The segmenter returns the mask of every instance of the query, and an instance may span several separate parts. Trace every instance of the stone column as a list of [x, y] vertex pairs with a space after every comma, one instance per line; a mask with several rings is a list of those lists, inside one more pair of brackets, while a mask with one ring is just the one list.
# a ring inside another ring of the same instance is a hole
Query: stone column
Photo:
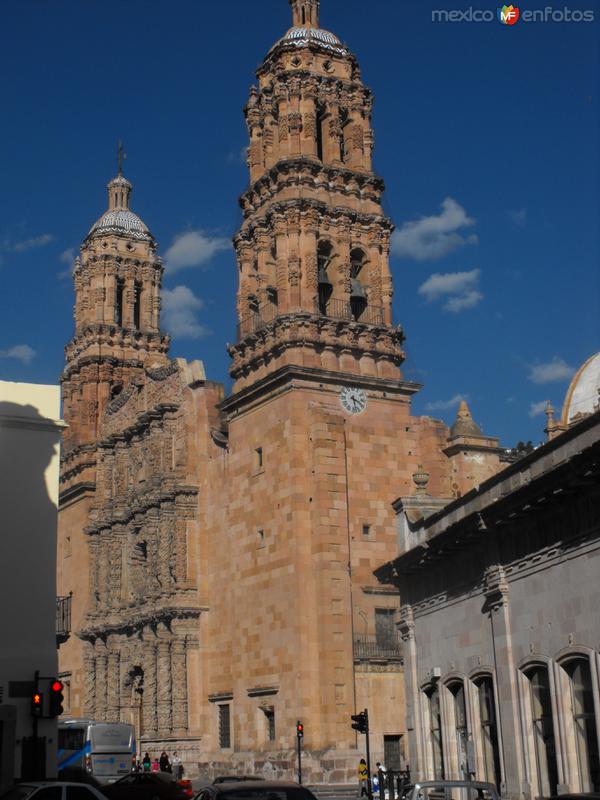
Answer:
[[278, 292], [279, 304], [282, 311], [287, 311], [289, 307], [288, 286], [288, 239], [287, 220], [283, 214], [278, 214], [274, 216], [273, 228], [276, 246], [276, 287]]
[[83, 679], [84, 681], [84, 715], [92, 718], [95, 714], [96, 678], [96, 661], [92, 644], [86, 644], [83, 657], [84, 673]]
[[169, 735], [172, 725], [172, 719], [171, 698], [172, 694], [171, 679], [171, 665], [170, 642], [166, 640], [159, 640], [157, 646], [157, 724], [159, 735]]
[[154, 640], [144, 641], [143, 649], [144, 688], [143, 701], [143, 729], [142, 733], [146, 735], [155, 735], [157, 730], [157, 685], [156, 662], [156, 645]]
[[187, 651], [185, 639], [173, 639], [171, 646], [171, 668], [172, 690], [172, 724], [173, 732], [179, 735], [184, 735], [187, 730], [188, 726], [187, 687]]
[[120, 720], [120, 654], [116, 651], [110, 651], [107, 658], [107, 719], [112, 722]]
[[301, 233], [300, 248], [302, 260], [302, 284], [303, 294], [301, 303], [303, 308], [314, 313], [318, 306], [318, 276], [317, 245], [318, 213], [312, 209], [304, 215], [303, 226]]
[[515, 661], [513, 651], [510, 617], [510, 599], [509, 586], [503, 567], [497, 564], [493, 564], [486, 569], [484, 593], [486, 597], [486, 609], [489, 614], [496, 666], [495, 678], [498, 707], [497, 727], [503, 785], [502, 794], [516, 797], [520, 791], [520, 782], [526, 778], [522, 773], [520, 755], [523, 751], [518, 716], [515, 712], [519, 701], [517, 693]]
[[89, 536], [90, 572], [89, 586], [90, 598], [90, 605], [91, 609], [96, 610], [98, 606], [99, 598], [99, 536], [96, 534]]
[[108, 659], [105, 644], [97, 644], [95, 667], [96, 684], [95, 699], [95, 710], [94, 717], [99, 720], [107, 720], [107, 681]]
[[411, 765], [413, 778], [421, 778], [426, 776], [426, 765], [424, 761], [423, 733], [420, 716], [417, 653], [415, 634], [415, 627], [412, 606], [403, 603], [401, 610], [401, 619], [397, 624], [403, 643], [403, 648], [405, 660], [405, 672], [406, 722], [409, 750], [407, 762]]

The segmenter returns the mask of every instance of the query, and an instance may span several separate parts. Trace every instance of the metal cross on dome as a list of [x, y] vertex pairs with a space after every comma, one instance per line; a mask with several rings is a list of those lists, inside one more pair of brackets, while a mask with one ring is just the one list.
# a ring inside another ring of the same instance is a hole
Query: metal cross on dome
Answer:
[[122, 177], [123, 160], [127, 158], [127, 156], [123, 148], [123, 144], [121, 140], [119, 140], [118, 145], [117, 159], [118, 169], [118, 175]]

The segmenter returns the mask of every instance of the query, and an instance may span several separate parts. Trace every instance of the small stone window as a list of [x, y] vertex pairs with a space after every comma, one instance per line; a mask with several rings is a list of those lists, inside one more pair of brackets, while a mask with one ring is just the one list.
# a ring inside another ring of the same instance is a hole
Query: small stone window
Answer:
[[219, 745], [221, 749], [229, 749], [231, 746], [231, 731], [230, 708], [230, 704], [223, 704], [218, 706], [218, 721]]
[[366, 523], [362, 525], [362, 532], [364, 536], [369, 536], [370, 534], [371, 528], [370, 524]]
[[264, 465], [263, 448], [259, 447], [255, 449], [255, 469], [259, 470], [263, 469]]
[[64, 556], [65, 558], [71, 556], [71, 538], [70, 536], [66, 536], [64, 542]]
[[264, 547], [265, 543], [265, 534], [264, 529], [260, 528], [257, 531], [257, 547], [260, 548]]

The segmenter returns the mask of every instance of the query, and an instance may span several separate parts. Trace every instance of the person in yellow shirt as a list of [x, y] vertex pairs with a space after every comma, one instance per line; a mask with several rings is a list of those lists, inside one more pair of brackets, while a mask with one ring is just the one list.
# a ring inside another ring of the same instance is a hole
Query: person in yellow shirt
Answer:
[[359, 795], [361, 799], [364, 795], [368, 797], [368, 779], [369, 775], [368, 771], [367, 764], [364, 758], [361, 758], [358, 767]]

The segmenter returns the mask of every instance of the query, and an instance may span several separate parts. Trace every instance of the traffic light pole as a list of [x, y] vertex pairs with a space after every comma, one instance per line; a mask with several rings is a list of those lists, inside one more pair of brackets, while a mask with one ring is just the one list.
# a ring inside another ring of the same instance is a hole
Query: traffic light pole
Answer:
[[297, 735], [297, 746], [298, 768], [298, 783], [302, 785], [302, 737]]
[[[365, 731], [366, 739], [366, 754], [368, 774], [368, 782], [367, 786], [368, 792], [368, 796], [369, 800], [372, 800], [373, 796], [372, 785], [371, 766], [370, 749], [369, 723], [368, 722], [368, 712], [365, 708], [365, 712], [367, 720], [366, 733]], [[380, 787], [380, 799], [381, 797], [381, 789]]]
[[[32, 741], [31, 752], [32, 762], [31, 769], [34, 780], [41, 778], [37, 773], [38, 753], [38, 717], [34, 714], [32, 722]], [[39, 670], [36, 670], [34, 674], [34, 691], [37, 695], [39, 691]]]

